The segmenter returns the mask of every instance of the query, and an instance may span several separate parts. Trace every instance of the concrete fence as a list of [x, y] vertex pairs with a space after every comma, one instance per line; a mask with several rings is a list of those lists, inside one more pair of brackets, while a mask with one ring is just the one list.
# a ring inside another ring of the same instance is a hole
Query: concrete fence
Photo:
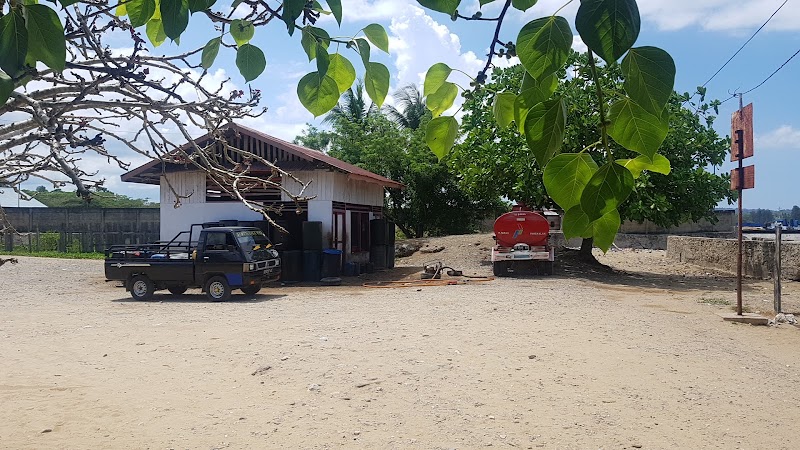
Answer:
[[[675, 260], [735, 273], [737, 269], [737, 241], [733, 239], [716, 239], [692, 237], [670, 236], [667, 242], [667, 257]], [[743, 245], [743, 274], [748, 277], [764, 279], [771, 279], [773, 274], [775, 257], [775, 242], [767, 240], [744, 240]], [[783, 279], [800, 280], [800, 242], [782, 241], [781, 246], [782, 257], [781, 262]]]
[[2, 248], [8, 251], [22, 247], [29, 251], [46, 250], [53, 250], [51, 241], [55, 240], [58, 251], [103, 251], [106, 247], [116, 244], [132, 244], [156, 241], [160, 238], [160, 210], [156, 208], [115, 208], [111, 209], [93, 208], [4, 208], [5, 217], [18, 234], [7, 233], [2, 238]]

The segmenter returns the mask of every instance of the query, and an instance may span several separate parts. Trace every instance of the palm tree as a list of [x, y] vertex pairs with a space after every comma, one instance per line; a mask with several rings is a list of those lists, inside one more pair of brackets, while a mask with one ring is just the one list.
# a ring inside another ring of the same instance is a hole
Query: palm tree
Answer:
[[339, 102], [324, 118], [322, 123], [327, 124], [332, 124], [340, 120], [353, 123], [364, 124], [370, 115], [374, 114], [378, 110], [372, 102], [367, 107], [367, 100], [364, 96], [364, 91], [363, 80], [356, 80], [355, 86], [350, 88], [342, 94]]
[[419, 128], [423, 119], [429, 113], [422, 95], [415, 84], [410, 84], [397, 91], [393, 94], [399, 109], [389, 105], [384, 107], [384, 112], [390, 120], [402, 128], [415, 129]]

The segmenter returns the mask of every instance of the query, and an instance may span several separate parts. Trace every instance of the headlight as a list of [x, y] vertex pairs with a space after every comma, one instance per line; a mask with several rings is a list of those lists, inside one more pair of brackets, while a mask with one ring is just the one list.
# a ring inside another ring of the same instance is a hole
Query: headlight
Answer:
[[243, 270], [244, 272], [248, 272], [255, 271], [256, 269], [256, 264], [250, 263], [245, 263], [243, 266]]

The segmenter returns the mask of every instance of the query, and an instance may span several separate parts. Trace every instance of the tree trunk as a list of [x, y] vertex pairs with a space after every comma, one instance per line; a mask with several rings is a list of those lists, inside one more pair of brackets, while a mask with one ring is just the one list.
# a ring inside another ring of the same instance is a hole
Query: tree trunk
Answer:
[[582, 241], [581, 246], [579, 251], [579, 255], [581, 259], [587, 262], [595, 263], [599, 263], [592, 253], [593, 245], [593, 238], [584, 238]]

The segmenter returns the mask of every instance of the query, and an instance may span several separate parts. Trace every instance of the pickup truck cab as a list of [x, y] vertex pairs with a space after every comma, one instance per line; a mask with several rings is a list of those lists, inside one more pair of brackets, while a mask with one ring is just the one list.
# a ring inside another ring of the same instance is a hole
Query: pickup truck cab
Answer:
[[[105, 275], [108, 281], [122, 281], [135, 300], [148, 300], [155, 291], [165, 289], [178, 296], [191, 287], [200, 287], [212, 301], [223, 301], [229, 299], [233, 290], [239, 289], [248, 295], [257, 294], [263, 284], [279, 280], [280, 274], [280, 258], [268, 239], [259, 228], [247, 227], [216, 227], [200, 229], [197, 241], [191, 241], [192, 229], [201, 225], [193, 225], [190, 231], [181, 232], [169, 242], [158, 242], [150, 244], [129, 246], [113, 246], [106, 250]], [[179, 241], [180, 236], [188, 233], [189, 241]]]

